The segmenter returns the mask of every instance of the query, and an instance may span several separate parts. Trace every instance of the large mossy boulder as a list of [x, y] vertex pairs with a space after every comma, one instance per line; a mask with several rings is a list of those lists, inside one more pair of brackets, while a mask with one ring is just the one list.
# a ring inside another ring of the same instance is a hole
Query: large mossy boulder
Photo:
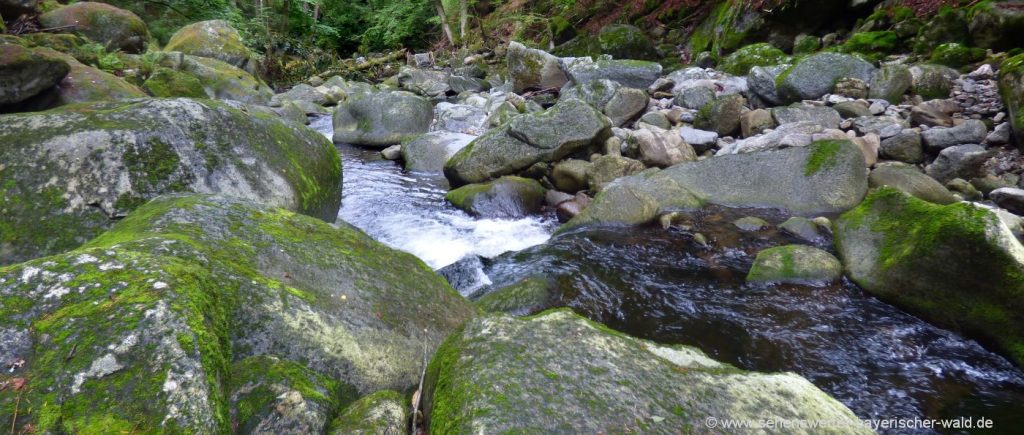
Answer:
[[3, 201], [0, 205], [0, 265], [70, 250], [82, 244], [149, 199], [168, 192], [223, 193], [294, 210], [333, 222], [340, 204], [341, 166], [335, 147], [319, 133], [305, 127], [282, 122], [276, 116], [246, 113], [214, 101], [181, 99], [147, 99], [128, 102], [107, 102], [73, 105], [41, 113], [0, 115], [0, 158], [4, 163], [0, 173]]
[[118, 50], [128, 53], [140, 53], [145, 51], [149, 41], [150, 36], [145, 22], [132, 12], [105, 3], [89, 1], [76, 3], [39, 15], [39, 23], [46, 28], [67, 28], [70, 32], [75, 33], [106, 45], [107, 49], [111, 51]]
[[1009, 112], [1012, 128], [1018, 144], [1024, 147], [1024, 53], [1005, 60], [1000, 68], [998, 80], [1000, 95]]
[[601, 29], [597, 36], [597, 41], [603, 54], [608, 54], [617, 59], [633, 59], [653, 61], [658, 60], [660, 56], [652, 41], [637, 27], [626, 24], [612, 24]]
[[116, 101], [147, 97], [146, 93], [134, 85], [117, 76], [93, 67], [83, 64], [70, 55], [47, 48], [39, 47], [32, 50], [38, 55], [61, 59], [68, 65], [70, 70], [56, 85], [45, 90], [19, 104], [22, 110], [29, 111], [42, 110], [75, 103], [107, 101]]
[[786, 62], [788, 58], [782, 51], [768, 43], [757, 43], [745, 46], [725, 57], [718, 67], [723, 71], [727, 73], [739, 76], [746, 76], [754, 66], [765, 67], [778, 65]]
[[419, 259], [380, 244], [350, 225], [335, 226], [281, 209], [223, 196], [163, 196], [136, 210], [113, 229], [75, 251], [0, 269], [0, 355], [25, 363], [4, 374], [28, 380], [25, 391], [0, 391], [0, 417], [9, 423], [20, 401], [14, 426], [20, 430], [30, 424], [41, 433], [115, 433], [119, 432], [222, 433], [263, 429], [276, 433], [324, 433], [326, 422], [357, 397], [383, 390], [411, 391], [419, 382], [424, 351], [430, 353], [454, 330], [477, 311]]
[[333, 142], [381, 148], [400, 143], [427, 132], [433, 117], [433, 106], [427, 99], [405, 91], [379, 91], [381, 92], [358, 93], [351, 96], [339, 105], [333, 116]]
[[539, 89], [560, 88], [569, 80], [563, 70], [557, 57], [541, 50], [529, 48], [518, 42], [513, 41], [508, 44], [507, 55], [507, 65], [513, 92], [521, 93], [530, 89]]
[[585, 102], [575, 99], [562, 100], [543, 113], [517, 116], [501, 127], [492, 130], [476, 139], [456, 154], [445, 164], [444, 173], [453, 186], [483, 182], [490, 179], [524, 170], [536, 163], [559, 160], [592, 145], [600, 144], [610, 133], [610, 124], [607, 118], [596, 109]]
[[523, 318], [495, 315], [475, 319], [443, 343], [428, 367], [425, 404], [430, 433], [675, 433], [715, 429], [701, 426], [710, 417], [727, 416], [738, 419], [796, 419], [855, 422], [844, 433], [870, 433], [850, 410], [797, 374], [750, 372], [716, 361], [693, 347], [659, 344], [627, 336], [562, 309]]
[[18, 103], [54, 86], [64, 78], [70, 70], [68, 63], [60, 57], [51, 55], [45, 52], [32, 49], [13, 44], [0, 44], [0, 106]]
[[848, 276], [867, 291], [933, 323], [950, 328], [977, 339], [1007, 356], [1018, 365], [1024, 364], [1024, 248], [993, 211], [967, 203], [939, 205], [918, 199], [894, 189], [882, 187], [875, 191], [858, 207], [844, 214], [834, 223], [835, 245]]
[[605, 187], [588, 208], [561, 227], [559, 231], [590, 224], [620, 224], [632, 225], [652, 222], [661, 214], [686, 209], [696, 209], [707, 203], [734, 207], [752, 207], [784, 209], [796, 214], [809, 215], [843, 212], [856, 206], [863, 198], [867, 189], [867, 171], [861, 149], [850, 141], [818, 141], [808, 146], [769, 151], [721, 156], [693, 162], [685, 162], [655, 173], [647, 172], [619, 179]]
[[826, 94], [831, 93], [836, 83], [842, 78], [855, 78], [867, 83], [871, 81], [876, 69], [872, 64], [855, 56], [845, 54], [829, 52], [823, 52], [803, 59], [782, 73], [775, 79], [779, 93], [786, 101], [811, 100], [817, 99]]
[[224, 20], [211, 20], [193, 23], [179, 29], [168, 41], [163, 50], [168, 51], [176, 51], [191, 55], [217, 59], [254, 74], [256, 66], [252, 52], [245, 46], [239, 33]]

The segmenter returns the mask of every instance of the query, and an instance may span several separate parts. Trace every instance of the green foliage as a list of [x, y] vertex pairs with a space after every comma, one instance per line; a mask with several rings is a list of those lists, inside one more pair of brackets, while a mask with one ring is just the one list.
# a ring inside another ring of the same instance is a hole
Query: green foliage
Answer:
[[118, 51], [108, 52], [105, 45], [100, 43], [88, 43], [74, 48], [71, 55], [81, 62], [111, 73], [122, 70], [126, 67]]
[[368, 13], [366, 20], [369, 26], [361, 36], [361, 45], [368, 50], [391, 49], [406, 46], [416, 46], [425, 44], [429, 39], [431, 26], [439, 23], [434, 11], [427, 0], [406, 0], [402, 1], [388, 0], [367, 0]]

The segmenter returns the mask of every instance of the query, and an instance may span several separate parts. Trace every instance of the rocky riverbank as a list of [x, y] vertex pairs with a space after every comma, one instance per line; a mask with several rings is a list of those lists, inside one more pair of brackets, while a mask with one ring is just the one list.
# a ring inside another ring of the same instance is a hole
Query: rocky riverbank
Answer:
[[[51, 10], [37, 20], [71, 32], [0, 35], [0, 331], [0, 419], [20, 432], [399, 433], [416, 426], [437, 433], [528, 431], [675, 433], [701, 430], [704, 417], [854, 421], [860, 416], [799, 373], [743, 370], [684, 344], [659, 344], [612, 330], [564, 307], [595, 317], [593, 307], [572, 305], [574, 293], [541, 274], [460, 289], [459, 267], [493, 261], [470, 256], [436, 273], [421, 260], [377, 241], [337, 217], [342, 200], [342, 163], [335, 145], [368, 147], [415, 173], [448, 183], [447, 201], [474, 219], [508, 220], [553, 213], [561, 223], [550, 249], [596, 232], [664, 235], [711, 259], [745, 265], [744, 274], [715, 278], [762, 292], [854, 286], [934, 325], [980, 343], [1018, 368], [1024, 363], [1024, 157], [1024, 57], [1012, 42], [1024, 10], [988, 1], [961, 16], [972, 44], [947, 40], [882, 5], [848, 35], [787, 35], [698, 55], [686, 66], [655, 62], [662, 51], [639, 28], [607, 25], [596, 44], [580, 36], [550, 52], [521, 41], [439, 62], [431, 54], [414, 55], [381, 84], [316, 76], [276, 94], [258, 75], [257, 58], [227, 21], [202, 21], [181, 28], [160, 48], [138, 16], [111, 5], [87, 2]], [[89, 63], [83, 48], [95, 42], [117, 51], [129, 74], [111, 74]], [[333, 142], [306, 126], [312, 116], [331, 116]], [[723, 225], [708, 216], [728, 207], [746, 214]], [[958, 12], [945, 12], [932, 25], [956, 20]]]

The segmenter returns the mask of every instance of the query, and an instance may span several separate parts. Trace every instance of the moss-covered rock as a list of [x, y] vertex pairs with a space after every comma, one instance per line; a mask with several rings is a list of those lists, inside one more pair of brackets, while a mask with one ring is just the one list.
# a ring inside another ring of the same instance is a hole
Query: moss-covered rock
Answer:
[[569, 76], [575, 84], [584, 84], [596, 80], [607, 79], [628, 87], [640, 89], [646, 89], [660, 77], [662, 72], [662, 67], [659, 63], [637, 60], [599, 60], [595, 62], [579, 62], [569, 68]]
[[259, 420], [269, 424], [338, 406], [360, 395], [384, 389], [409, 390], [418, 383], [424, 346], [430, 353], [449, 333], [475, 313], [475, 309], [416, 257], [383, 246], [351, 226], [336, 227], [313, 218], [228, 197], [194, 196], [163, 196], [138, 209], [108, 232], [76, 251], [0, 269], [0, 322], [4, 356], [26, 360], [12, 375], [27, 379], [30, 387], [21, 394], [10, 389], [0, 392], [0, 417], [9, 422], [20, 396], [17, 429], [30, 424], [39, 432], [113, 432], [226, 433], [232, 430], [232, 415], [242, 427]]
[[788, 61], [788, 57], [782, 51], [767, 43], [757, 43], [745, 46], [725, 57], [719, 65], [720, 69], [730, 74], [742, 76], [747, 75], [751, 68], [757, 66], [772, 66], [781, 64]]
[[358, 93], [350, 97], [339, 105], [333, 117], [333, 139], [335, 143], [344, 143], [381, 148], [400, 143], [427, 132], [433, 117], [433, 106], [427, 99], [405, 91], [381, 91], [369, 93]]
[[832, 254], [817, 248], [801, 245], [785, 245], [766, 249], [759, 252], [746, 278], [747, 282], [764, 282], [798, 284], [811, 284], [828, 283], [838, 280], [842, 275], [842, 264]]
[[224, 20], [211, 20], [193, 23], [181, 28], [172, 36], [164, 47], [164, 51], [175, 51], [197, 56], [217, 59], [244, 70], [251, 74], [255, 74], [256, 63], [252, 52], [245, 46], [239, 33]]
[[1010, 58], [1004, 61], [999, 69], [999, 92], [1008, 110], [1014, 134], [1018, 144], [1024, 144], [1024, 53]]
[[870, 83], [868, 97], [874, 99], [883, 99], [888, 101], [892, 104], [898, 104], [902, 102], [902, 96], [911, 88], [913, 81], [913, 77], [908, 68], [903, 65], [891, 65], [883, 67], [876, 71]]
[[207, 96], [202, 84], [198, 78], [190, 74], [184, 73], [167, 68], [159, 68], [144, 82], [142, 88], [149, 94], [155, 97], [166, 98], [180, 97], [197, 98], [206, 98]]
[[121, 78], [96, 68], [83, 64], [70, 55], [47, 48], [40, 47], [33, 50], [38, 54], [63, 60], [69, 67], [69, 71], [59, 83], [20, 103], [21, 110], [42, 110], [74, 103], [106, 101], [115, 101], [146, 97], [145, 92]]
[[517, 116], [503, 126], [492, 130], [476, 139], [449, 159], [444, 168], [445, 175], [453, 186], [483, 182], [493, 178], [522, 171], [539, 162], [559, 160], [588, 146], [601, 143], [610, 133], [610, 124], [607, 118], [596, 109], [585, 102], [575, 99], [559, 100], [559, 102], [543, 113]]
[[931, 55], [930, 62], [936, 64], [943, 65], [955, 68], [959, 68], [975, 62], [978, 62], [984, 59], [986, 54], [984, 49], [973, 47], [968, 47], [958, 43], [953, 42], [951, 43], [945, 43], [935, 48]]
[[896, 164], [888, 164], [872, 170], [868, 178], [870, 189], [885, 186], [899, 190], [923, 200], [938, 204], [949, 204], [958, 202], [956, 197], [944, 186], [935, 179], [923, 173], [916, 166]]
[[873, 65], [859, 58], [846, 54], [823, 52], [803, 59], [787, 70], [777, 76], [776, 83], [780, 97], [787, 101], [809, 100], [816, 99], [832, 91], [836, 83], [842, 78], [855, 78], [867, 83], [872, 79], [875, 69]]
[[145, 51], [150, 38], [146, 24], [138, 16], [131, 12], [105, 3], [97, 2], [80, 2], [45, 13], [39, 16], [39, 21], [45, 28], [55, 28], [68, 27], [75, 33], [106, 45], [109, 50], [119, 50], [129, 53], [140, 53]]
[[405, 433], [408, 429], [409, 411], [412, 405], [407, 405], [408, 400], [399, 393], [391, 390], [386, 390], [368, 395], [351, 404], [333, 421], [329, 432], [333, 435], [388, 435]]
[[617, 59], [633, 59], [654, 61], [660, 57], [653, 43], [639, 28], [626, 24], [611, 24], [601, 29], [596, 38], [602, 53], [608, 54]]
[[[535, 432], [606, 433], [628, 432], [657, 433], [700, 432], [713, 429], [702, 425], [706, 418], [722, 415], [740, 419], [799, 419], [855, 422], [856, 416], [846, 407], [797, 374], [747, 372], [712, 359], [693, 347], [663, 345], [630, 337], [561, 309], [521, 319], [498, 314], [473, 320], [442, 344], [427, 369], [427, 414], [430, 433], [531, 433]], [[869, 433], [868, 428], [849, 426], [844, 433]]]
[[0, 106], [21, 102], [57, 84], [67, 75], [70, 70], [68, 63], [60, 57], [51, 55], [43, 51], [12, 44], [0, 44]]
[[1011, 1], [984, 1], [972, 8], [969, 12], [971, 19], [969, 27], [972, 39], [978, 47], [989, 48], [998, 51], [1010, 50], [1021, 47], [1021, 36], [1024, 32], [1024, 11], [1020, 7], [1019, 2]]
[[507, 49], [507, 66], [513, 92], [521, 93], [529, 89], [537, 89], [560, 88], [569, 80], [563, 70], [557, 57], [538, 49], [531, 49], [516, 41], [511, 41]]
[[706, 104], [698, 111], [693, 124], [696, 129], [716, 132], [720, 136], [729, 136], [739, 131], [740, 123], [740, 115], [742, 114], [746, 101], [740, 94], [729, 94], [718, 98]]
[[843, 215], [834, 224], [835, 244], [848, 276], [867, 291], [943, 327], [951, 328], [980, 341], [1007, 356], [1018, 365], [1024, 364], [1024, 249], [993, 211], [967, 203], [937, 205], [910, 196], [894, 189], [883, 187], [875, 191], [858, 207]]
[[913, 49], [915, 53], [926, 55], [936, 47], [944, 43], [950, 42], [965, 43], [970, 42], [971, 38], [968, 27], [967, 11], [963, 8], [941, 7], [938, 12], [928, 19], [927, 23], [921, 27], [913, 43]]
[[456, 207], [474, 215], [486, 218], [521, 218], [539, 212], [543, 206], [545, 189], [536, 180], [512, 176], [505, 176], [493, 181], [485, 183], [466, 185], [450, 191], [446, 194], [445, 199]]
[[959, 78], [959, 73], [955, 70], [949, 67], [943, 65], [929, 64], [920, 64], [910, 68], [912, 79], [911, 91], [927, 100], [949, 98], [955, 80]]
[[185, 72], [197, 78], [202, 84], [206, 94], [210, 98], [226, 100], [233, 100], [251, 104], [268, 104], [273, 96], [273, 92], [265, 83], [248, 72], [218, 59], [196, 56], [185, 55], [177, 65], [179, 71]]
[[284, 123], [272, 116], [246, 113], [223, 104], [204, 100], [170, 99], [72, 105], [42, 113], [0, 116], [0, 159], [5, 163], [0, 172], [0, 189], [4, 194], [0, 207], [0, 264], [15, 262], [72, 249], [95, 236], [119, 218], [151, 198], [167, 192], [224, 193], [291, 209], [333, 221], [340, 205], [341, 165], [335, 147], [317, 132], [302, 126]]
[[862, 199], [867, 189], [867, 180], [865, 162], [859, 147], [848, 141], [820, 141], [808, 146], [772, 151], [720, 156], [694, 162], [684, 162], [656, 173], [647, 172], [620, 179], [606, 186], [587, 209], [560, 228], [559, 232], [582, 225], [601, 224], [640, 224], [650, 222], [662, 214], [683, 209], [695, 209], [707, 203], [736, 207], [760, 207], [785, 209], [798, 214], [816, 214], [841, 212], [855, 207]]

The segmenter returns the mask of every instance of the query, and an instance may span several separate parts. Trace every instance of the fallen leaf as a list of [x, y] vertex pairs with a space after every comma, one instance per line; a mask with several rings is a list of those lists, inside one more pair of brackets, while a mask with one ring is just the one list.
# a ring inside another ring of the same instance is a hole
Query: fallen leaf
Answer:
[[27, 382], [24, 378], [14, 378], [9, 381], [9, 382], [14, 391], [18, 391], [22, 390], [25, 386]]

